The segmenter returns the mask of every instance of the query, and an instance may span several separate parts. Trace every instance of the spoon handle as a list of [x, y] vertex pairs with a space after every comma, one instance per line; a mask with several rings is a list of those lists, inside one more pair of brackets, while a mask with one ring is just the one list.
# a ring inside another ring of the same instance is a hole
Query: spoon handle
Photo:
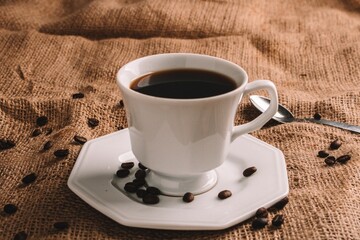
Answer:
[[360, 133], [360, 126], [351, 125], [344, 123], [332, 121], [324, 119], [320, 119], [318, 120], [311, 118], [309, 118], [305, 120], [307, 120], [311, 122], [320, 124], [327, 125], [340, 128], [343, 129], [351, 131], [351, 132]]

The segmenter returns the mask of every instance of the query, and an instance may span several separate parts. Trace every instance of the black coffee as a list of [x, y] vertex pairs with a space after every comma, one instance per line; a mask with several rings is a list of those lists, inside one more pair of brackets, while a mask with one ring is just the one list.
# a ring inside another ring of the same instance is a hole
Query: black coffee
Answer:
[[158, 97], [180, 99], [185, 99], [202, 98], [214, 96], [226, 93], [233, 90], [237, 87], [234, 80], [222, 74], [210, 71], [193, 69], [175, 69], [171, 70], [160, 71], [147, 74], [140, 77], [132, 82], [130, 88], [136, 91], [144, 94]]

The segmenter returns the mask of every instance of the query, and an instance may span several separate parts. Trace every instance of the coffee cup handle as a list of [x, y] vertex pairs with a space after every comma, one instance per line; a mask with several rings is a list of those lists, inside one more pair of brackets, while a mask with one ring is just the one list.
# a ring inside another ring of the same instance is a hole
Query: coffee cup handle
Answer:
[[240, 136], [247, 133], [260, 129], [264, 125], [274, 116], [278, 109], [278, 96], [276, 88], [273, 82], [269, 80], [257, 80], [249, 83], [245, 86], [244, 95], [254, 91], [261, 90], [266, 90], [269, 94], [270, 100], [270, 104], [267, 110], [265, 111], [259, 116], [253, 120], [247, 123], [234, 127], [231, 139], [231, 142]]

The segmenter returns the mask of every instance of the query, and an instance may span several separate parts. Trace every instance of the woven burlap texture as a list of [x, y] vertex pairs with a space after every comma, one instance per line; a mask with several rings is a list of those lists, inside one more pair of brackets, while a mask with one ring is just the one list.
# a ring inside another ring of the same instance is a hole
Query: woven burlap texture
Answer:
[[[124, 109], [119, 106], [121, 95], [115, 81], [116, 72], [124, 64], [134, 59], [151, 54], [171, 52], [188, 52], [206, 54], [230, 60], [247, 70], [250, 80], [271, 79], [277, 86], [280, 102], [287, 106], [298, 117], [310, 117], [317, 112], [327, 119], [360, 125], [360, 0], [290, 0], [286, 1], [246, 0], [104, 0], [82, 1], [60, 0], [49, 1], [2, 0], [0, 7], [0, 138], [14, 141], [17, 146], [0, 152], [0, 206], [13, 202], [19, 210], [11, 215], [2, 212], [0, 216], [0, 239], [12, 239], [17, 232], [25, 231], [30, 239], [270, 239], [360, 239], [360, 135], [334, 128], [305, 122], [298, 123], [278, 124], [272, 121], [252, 135], [282, 150], [286, 159], [290, 187], [289, 204], [277, 213], [285, 215], [285, 223], [279, 230], [269, 226], [257, 231], [252, 230], [250, 222], [242, 223], [221, 231], [167, 231], [125, 227], [113, 221], [91, 207], [68, 189], [67, 180], [81, 148], [73, 142], [74, 135], [81, 135], [90, 140], [113, 132], [127, 125]], [[346, 164], [329, 167], [317, 155], [318, 150], [327, 149], [333, 139], [338, 139], [344, 144], [337, 150], [331, 151], [331, 155], [351, 154], [351, 160]], [[258, 113], [245, 97], [239, 108], [234, 124], [242, 124], [254, 118]], [[46, 115], [49, 120], [38, 137], [30, 137], [36, 126], [36, 117]], [[71, 154], [62, 160], [55, 159], [52, 151], [67, 147]], [[26, 186], [21, 184], [21, 179], [32, 171], [38, 175], [35, 182]], [[68, 221], [69, 229], [55, 232], [53, 222]], [[99, 126], [92, 128], [88, 126], [87, 119], [92, 117], [100, 120]], [[47, 140], [54, 142], [50, 151], [40, 151]], [[71, 94], [83, 92], [86, 97], [74, 100]], [[45, 132], [50, 128], [54, 130], [49, 135]]]

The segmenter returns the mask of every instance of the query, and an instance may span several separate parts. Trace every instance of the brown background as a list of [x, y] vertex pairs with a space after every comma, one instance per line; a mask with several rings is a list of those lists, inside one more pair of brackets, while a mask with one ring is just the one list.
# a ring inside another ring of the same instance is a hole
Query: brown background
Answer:
[[[129, 228], [114, 222], [89, 206], [68, 189], [66, 182], [82, 146], [71, 144], [75, 133], [91, 139], [116, 131], [119, 126], [126, 127], [125, 111], [117, 105], [121, 97], [115, 82], [115, 74], [122, 65], [133, 59], [150, 54], [170, 52], [191, 52], [217, 56], [235, 62], [246, 69], [251, 81], [258, 79], [272, 79], [277, 86], [280, 100], [299, 117], [309, 117], [318, 111], [324, 118], [360, 125], [360, 0], [252, 0], [207, 0], [188, 1], [174, 0], [96, 0], [90, 1], [0, 0], [0, 138], [13, 140], [16, 144], [14, 148], [0, 152], [0, 206], [13, 202], [19, 209], [14, 215], [0, 214], [0, 239], [11, 239], [18, 231], [26, 231], [31, 239], [178, 239], [186, 238], [209, 239], [360, 239], [360, 135], [330, 127], [307, 123], [278, 124], [271, 122], [252, 135], [281, 149], [285, 153], [290, 186], [289, 203], [280, 213], [285, 215], [285, 223], [281, 229], [266, 228], [254, 232], [248, 222], [220, 231], [169, 231]], [[344, 143], [340, 149], [331, 153], [336, 156], [349, 152], [353, 157], [347, 164], [328, 167], [316, 155], [319, 150], [326, 149], [331, 141], [338, 138]], [[245, 123], [258, 115], [245, 98], [239, 109], [235, 124]], [[51, 134], [31, 138], [37, 116], [49, 116], [47, 127], [54, 129]], [[70, 148], [70, 156], [61, 161], [55, 160], [52, 153], [55, 148]], [[28, 186], [21, 186], [21, 179], [32, 171], [38, 174], [37, 180]], [[57, 221], [69, 221], [69, 230], [55, 232], [52, 225]], [[101, 124], [92, 130], [86, 123], [88, 117], [98, 118]], [[50, 152], [39, 152], [46, 140], [52, 140], [55, 144]], [[74, 100], [71, 95], [82, 91], [86, 98]]]

